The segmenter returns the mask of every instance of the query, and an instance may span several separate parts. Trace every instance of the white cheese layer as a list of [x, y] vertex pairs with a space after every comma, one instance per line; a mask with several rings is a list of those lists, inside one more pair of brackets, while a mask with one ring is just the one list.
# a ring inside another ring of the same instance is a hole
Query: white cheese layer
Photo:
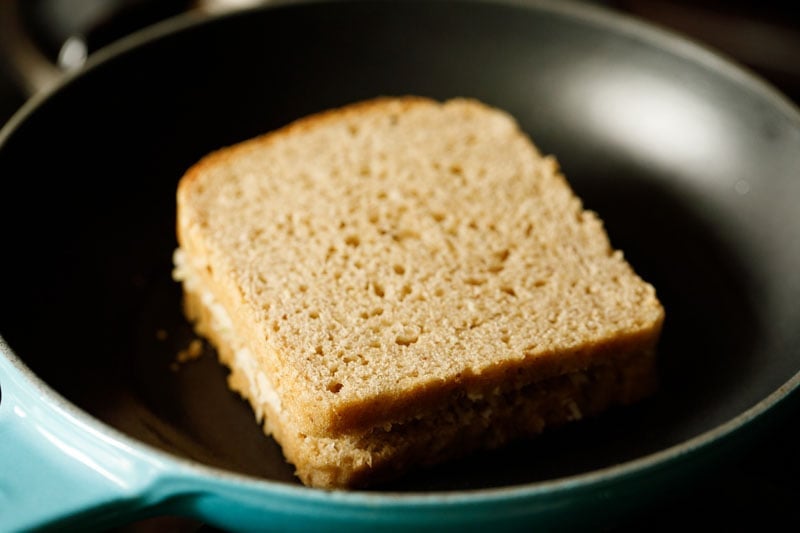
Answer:
[[267, 405], [276, 413], [282, 413], [280, 399], [266, 372], [262, 370], [252, 352], [247, 346], [243, 338], [237, 334], [232, 320], [223, 305], [217, 301], [212, 292], [202, 287], [202, 281], [195, 272], [205, 265], [192, 264], [186, 254], [181, 248], [177, 248], [173, 255], [174, 268], [172, 274], [174, 280], [182, 283], [185, 290], [198, 294], [204, 307], [209, 310], [211, 317], [208, 326], [222, 341], [233, 349], [234, 355], [233, 365], [236, 371], [240, 373], [247, 379], [253, 400], [254, 410], [259, 421], [264, 420], [263, 406]]

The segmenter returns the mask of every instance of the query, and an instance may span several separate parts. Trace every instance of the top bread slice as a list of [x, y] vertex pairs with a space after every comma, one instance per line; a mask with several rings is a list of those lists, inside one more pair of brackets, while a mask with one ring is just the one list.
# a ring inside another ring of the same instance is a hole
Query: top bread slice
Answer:
[[582, 206], [551, 157], [543, 157], [508, 114], [467, 98], [442, 103], [419, 97], [378, 98], [304, 118], [277, 131], [215, 152], [188, 170], [178, 186], [178, 237], [180, 249], [246, 342], [274, 392], [271, 399], [301, 433], [311, 436], [352, 434], [422, 416], [456, 394], [472, 397], [518, 390], [531, 383], [601, 365], [624, 366], [628, 359], [653, 356], [664, 314], [653, 287], [641, 279], [611, 245], [599, 217]]

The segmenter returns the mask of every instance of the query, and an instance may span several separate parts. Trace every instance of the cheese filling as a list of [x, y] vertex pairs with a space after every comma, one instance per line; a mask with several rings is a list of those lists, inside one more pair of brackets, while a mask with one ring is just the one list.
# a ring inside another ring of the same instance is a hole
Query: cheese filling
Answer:
[[235, 330], [232, 320], [223, 305], [217, 301], [212, 292], [202, 288], [202, 282], [196, 274], [197, 268], [201, 265], [192, 265], [181, 248], [177, 248], [173, 255], [174, 268], [172, 274], [174, 280], [182, 283], [185, 290], [199, 294], [203, 304], [210, 313], [209, 326], [217, 336], [234, 349], [234, 357], [232, 363], [235, 369], [247, 379], [250, 390], [254, 397], [253, 406], [258, 420], [262, 421], [264, 417], [263, 406], [268, 406], [276, 413], [282, 414], [281, 401], [267, 374], [260, 367], [252, 352]]

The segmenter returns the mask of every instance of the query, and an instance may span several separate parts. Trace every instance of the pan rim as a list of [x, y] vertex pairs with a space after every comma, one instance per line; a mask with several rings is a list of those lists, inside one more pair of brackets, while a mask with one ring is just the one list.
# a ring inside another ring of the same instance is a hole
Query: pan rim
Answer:
[[[761, 400], [732, 418], [678, 444], [614, 465], [563, 477], [509, 486], [472, 489], [403, 492], [354, 490], [321, 490], [242, 474], [212, 466], [167, 452], [139, 440], [103, 422], [66, 399], [35, 374], [9, 346], [0, 333], [0, 356], [7, 358], [35, 389], [79, 421], [117, 441], [142, 450], [155, 457], [198, 474], [252, 487], [276, 495], [313, 502], [329, 501], [334, 494], [337, 505], [401, 507], [411, 504], [425, 506], [466, 505], [565, 493], [577, 488], [603, 485], [662, 467], [731, 436], [787, 399], [800, 388], [800, 370]], [[758, 93], [800, 127], [800, 108], [758, 75], [714, 50], [687, 37], [645, 21], [601, 7], [572, 1], [529, 0], [435, 0], [444, 3], [476, 3], [535, 9], [560, 15], [619, 34], [633, 36], [648, 44], [696, 63]], [[67, 74], [52, 86], [28, 99], [0, 130], [0, 151], [4, 148], [15, 131], [48, 100], [81, 77], [119, 56], [132, 52], [139, 47], [177, 33], [239, 15], [244, 11], [261, 11], [338, 3], [354, 3], [350, 0], [275, 0], [267, 4], [215, 15], [211, 17], [191, 12], [176, 16], [136, 32], [115, 42], [92, 55], [83, 68]]]
[[[756, 72], [702, 43], [659, 25], [602, 7], [573, 0], [424, 0], [442, 3], [463, 4], [469, 3], [535, 9], [565, 16], [587, 23], [613, 30], [616, 34], [633, 36], [683, 58], [694, 61], [766, 96], [770, 101], [800, 124], [800, 105], [796, 104]], [[28, 98], [0, 129], [0, 150], [22, 122], [46, 101], [75, 81], [115, 58], [174, 34], [251, 12], [299, 8], [317, 5], [341, 3], [351, 4], [356, 3], [401, 3], [396, 0], [272, 0], [266, 4], [241, 8], [210, 16], [191, 11], [173, 16], [127, 35], [98, 50], [90, 56], [81, 68], [67, 72], [54, 84]]]

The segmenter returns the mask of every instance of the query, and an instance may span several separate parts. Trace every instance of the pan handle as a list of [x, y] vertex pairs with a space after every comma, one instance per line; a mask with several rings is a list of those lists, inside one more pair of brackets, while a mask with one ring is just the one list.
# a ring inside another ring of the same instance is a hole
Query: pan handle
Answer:
[[[27, 97], [54, 86], [68, 72], [82, 67], [88, 57], [99, 48], [132, 32], [176, 15], [182, 11], [195, 11], [204, 16], [268, 2], [268, 0], [188, 0], [181, 2], [167, 2], [151, 0], [120, 0], [100, 2], [70, 2], [74, 6], [80, 4], [78, 9], [56, 9], [55, 2], [37, 2], [39, 9], [23, 9], [26, 0], [0, 0], [0, 62], [5, 63], [15, 81]], [[36, 39], [27, 19], [32, 17], [31, 12], [40, 17], [39, 26], [43, 25], [53, 34], [44, 44]], [[57, 58], [51, 57], [42, 50], [48, 43], [60, 47]]]
[[157, 479], [163, 468], [157, 457], [146, 456], [105, 432], [98, 423], [64, 400], [47, 387], [12, 354], [0, 336], [0, 531], [16, 531], [53, 527], [63, 530], [104, 527], [125, 522], [158, 503], [152, 501], [153, 493], [148, 489]]

